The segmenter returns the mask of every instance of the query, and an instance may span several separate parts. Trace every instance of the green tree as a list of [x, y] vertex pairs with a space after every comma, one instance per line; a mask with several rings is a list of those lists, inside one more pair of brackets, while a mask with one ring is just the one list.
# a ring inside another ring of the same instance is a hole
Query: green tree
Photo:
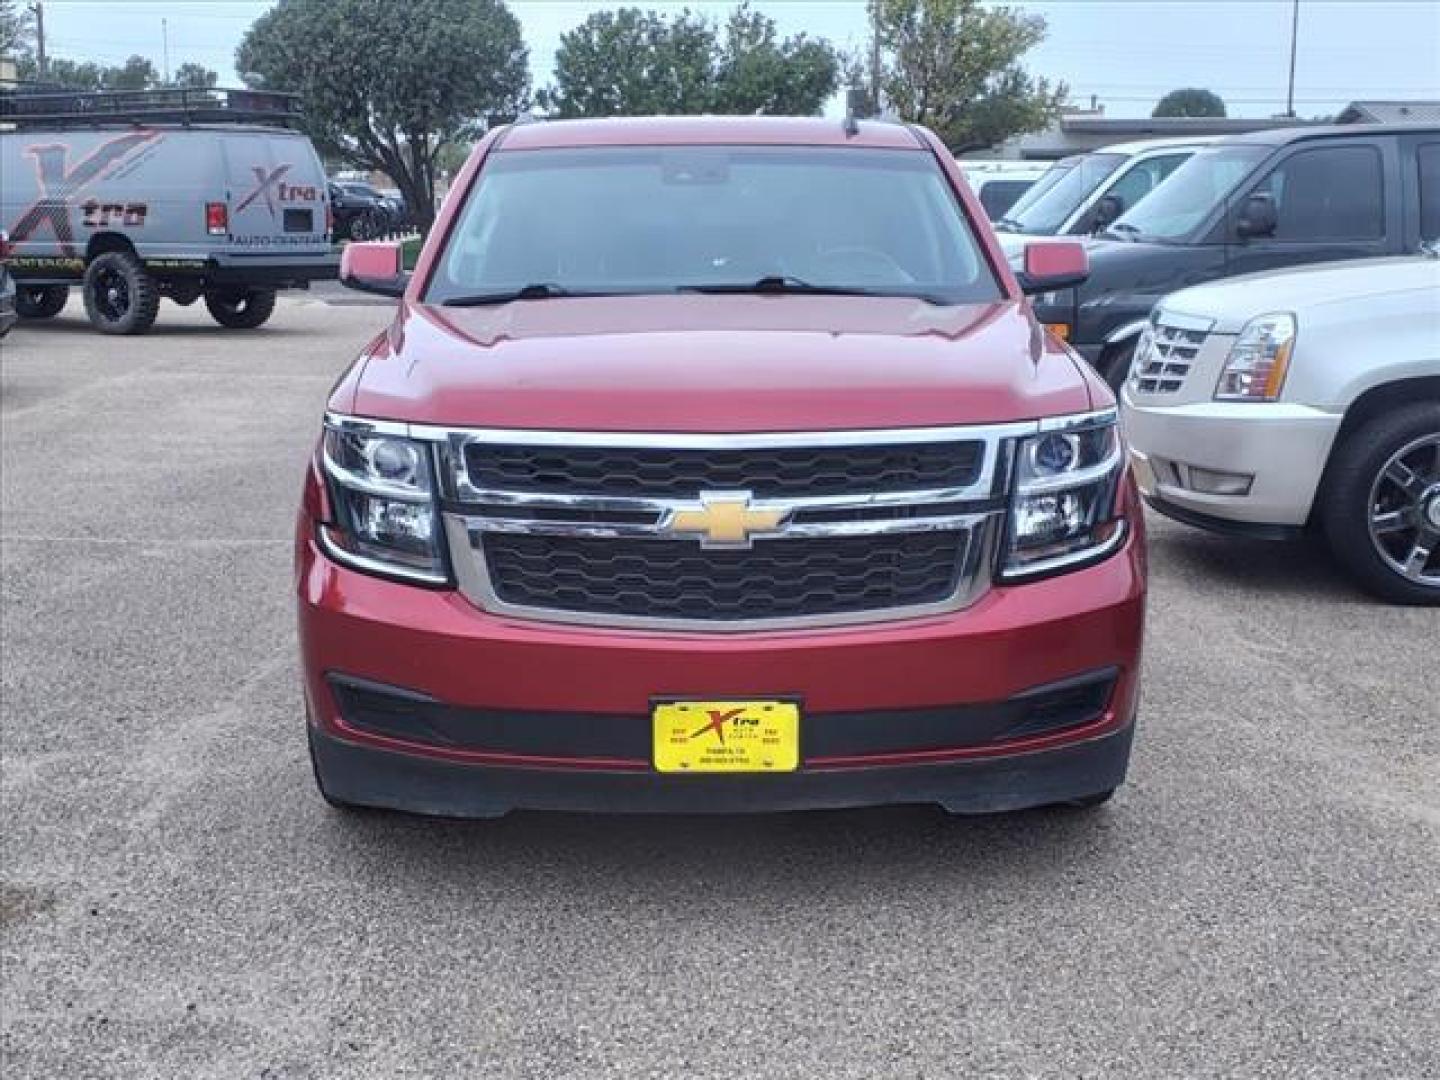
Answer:
[[1152, 113], [1152, 117], [1226, 117], [1226, 107], [1222, 99], [1212, 91], [1202, 88], [1179, 88], [1168, 93], [1160, 99]]
[[856, 97], [886, 104], [906, 120], [920, 123], [932, 128], [955, 154], [992, 146], [1013, 135], [1040, 130], [1056, 116], [1068, 90], [1065, 85], [1029, 75], [1019, 63], [1026, 52], [1045, 38], [1046, 20], [1002, 6], [982, 6], [979, 0], [868, 0], [874, 53], [878, 55], [878, 87], [858, 87]]
[[28, 5], [18, 0], [0, 0], [0, 55], [18, 58], [29, 56], [34, 29], [32, 12]]
[[[91, 62], [79, 62], [62, 58], [49, 58], [47, 69], [43, 82], [78, 91], [97, 91], [104, 87], [109, 69]], [[42, 81], [36, 59], [32, 56], [20, 56], [16, 62], [18, 79], [25, 81]]]
[[726, 113], [808, 114], [817, 112], [837, 87], [840, 59], [828, 42], [801, 34], [781, 40], [772, 20], [742, 4], [732, 12], [723, 28], [687, 9], [672, 17], [634, 7], [596, 13], [562, 36], [555, 63], [555, 82], [537, 97], [541, 106], [563, 117]]
[[137, 55], [132, 55], [121, 66], [105, 68], [102, 80], [103, 89], [112, 90], [143, 90], [159, 85], [161, 81], [159, 73], [150, 59]]
[[308, 132], [325, 155], [391, 176], [426, 229], [433, 222], [436, 158], [447, 143], [476, 137], [489, 122], [513, 117], [524, 106], [529, 82], [526, 52], [518, 22], [500, 0], [409, 0], [401, 6], [381, 0], [279, 0], [275, 7], [255, 21], [238, 49], [236, 66], [248, 86], [300, 93], [303, 99]]
[[173, 74], [170, 85], [186, 89], [205, 89], [215, 87], [219, 78], [216, 72], [198, 63], [188, 62], [179, 66]]

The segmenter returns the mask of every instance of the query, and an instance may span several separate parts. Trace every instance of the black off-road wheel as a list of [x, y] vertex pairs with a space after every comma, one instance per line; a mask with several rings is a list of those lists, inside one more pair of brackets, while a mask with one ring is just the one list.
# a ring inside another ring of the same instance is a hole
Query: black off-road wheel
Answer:
[[277, 293], [273, 290], [242, 290], [238, 291], [211, 291], [204, 294], [205, 305], [212, 317], [222, 326], [233, 329], [254, 329], [265, 323], [272, 315], [275, 307]]
[[1419, 402], [1377, 417], [1350, 433], [1334, 453], [1326, 481], [1321, 512], [1327, 538], [1337, 560], [1367, 590], [1384, 599], [1401, 604], [1440, 606], [1440, 402]]
[[62, 285], [40, 286], [22, 286], [17, 287], [15, 301], [16, 311], [19, 317], [27, 319], [46, 319], [55, 317], [62, 311], [68, 301], [69, 287]]
[[87, 314], [92, 325], [102, 333], [118, 335], [136, 335], [145, 333], [153, 326], [158, 312], [160, 293], [156, 283], [133, 253], [126, 251], [113, 251], [100, 254], [86, 268], [83, 284], [83, 297]]

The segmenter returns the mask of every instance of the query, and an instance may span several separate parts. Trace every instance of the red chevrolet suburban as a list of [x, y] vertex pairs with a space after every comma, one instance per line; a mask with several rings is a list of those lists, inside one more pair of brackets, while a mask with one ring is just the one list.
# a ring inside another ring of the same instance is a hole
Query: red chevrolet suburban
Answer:
[[736, 811], [929, 802], [959, 813], [1105, 801], [1125, 776], [1136, 714], [1146, 576], [1142, 519], [1106, 384], [1038, 325], [1023, 294], [1071, 287], [1085, 275], [1084, 251], [1069, 242], [1031, 248], [1013, 275], [955, 162], [932, 133], [909, 125], [774, 118], [680, 118], [531, 123], [493, 130], [466, 163], [411, 275], [393, 244], [351, 244], [341, 274], [350, 286], [401, 298], [394, 318], [336, 384], [306, 481], [296, 540], [296, 578], [310, 748], [320, 792], [332, 803], [482, 818], [521, 808], [633, 811]]

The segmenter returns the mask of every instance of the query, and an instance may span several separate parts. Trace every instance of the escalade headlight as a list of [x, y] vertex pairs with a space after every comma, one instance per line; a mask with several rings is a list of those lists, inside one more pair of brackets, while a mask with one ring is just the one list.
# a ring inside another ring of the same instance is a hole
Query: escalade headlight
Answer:
[[416, 581], [439, 584], [447, 581], [434, 490], [432, 459], [428, 444], [391, 434], [378, 432], [364, 424], [329, 421], [323, 434], [322, 459], [335, 520], [320, 527], [321, 541], [330, 557], [355, 568]]
[[1000, 576], [1002, 581], [1012, 581], [1073, 568], [1114, 551], [1123, 537], [1123, 522], [1116, 514], [1116, 493], [1125, 462], [1115, 415], [1111, 413], [1077, 422], [1051, 421], [1042, 424], [1042, 431], [1019, 442]]
[[1297, 330], [1295, 317], [1288, 313], [1273, 313], [1259, 316], [1246, 323], [1228, 354], [1215, 391], [1215, 400], [1232, 401], [1274, 402], [1280, 397], [1288, 371]]

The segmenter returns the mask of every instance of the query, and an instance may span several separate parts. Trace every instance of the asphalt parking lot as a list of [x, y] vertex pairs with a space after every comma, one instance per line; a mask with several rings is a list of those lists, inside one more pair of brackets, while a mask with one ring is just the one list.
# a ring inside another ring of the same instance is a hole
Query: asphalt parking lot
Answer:
[[220, 332], [201, 309], [165, 306], [152, 336], [120, 340], [92, 334], [75, 302], [54, 325], [20, 328], [0, 345], [3, 613], [0, 629], [0, 906], [4, 967], [0, 1070], [6, 1078], [657, 1077], [1423, 1077], [1440, 1075], [1440, 612], [1380, 606], [1344, 583], [1321, 548], [1228, 541], [1155, 520], [1145, 699], [1131, 781], [1104, 811], [953, 820], [927, 808], [743, 818], [664, 819], [527, 815], [481, 824], [333, 813], [313, 792], [305, 756], [290, 596], [290, 536], [301, 471], [330, 382], [386, 317], [384, 309], [286, 301], [263, 331]]

